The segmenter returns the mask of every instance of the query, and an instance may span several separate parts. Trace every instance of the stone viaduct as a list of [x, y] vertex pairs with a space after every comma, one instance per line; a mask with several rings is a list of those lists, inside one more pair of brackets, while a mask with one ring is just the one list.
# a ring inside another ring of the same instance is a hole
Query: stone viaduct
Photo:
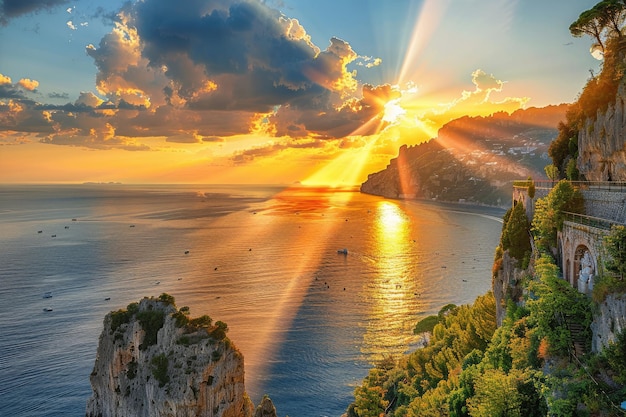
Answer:
[[[558, 244], [556, 256], [564, 278], [573, 286], [583, 293], [590, 293], [593, 288], [594, 277], [601, 272], [604, 254], [603, 245], [603, 238], [610, 231], [612, 224], [626, 225], [626, 183], [606, 182], [572, 182], [582, 192], [585, 202], [585, 215], [567, 213], [563, 228], [557, 235]], [[524, 181], [514, 183], [513, 202], [524, 204], [528, 218], [532, 219], [534, 212], [534, 202], [539, 198], [545, 197], [551, 189], [554, 183], [550, 181], [535, 182], [536, 191], [533, 200], [528, 195], [528, 188]]]

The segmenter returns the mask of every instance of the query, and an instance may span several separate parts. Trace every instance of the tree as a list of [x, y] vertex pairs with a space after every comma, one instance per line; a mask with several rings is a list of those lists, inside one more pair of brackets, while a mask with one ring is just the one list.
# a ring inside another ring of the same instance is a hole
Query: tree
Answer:
[[564, 212], [580, 213], [584, 213], [584, 203], [582, 195], [568, 180], [562, 180], [557, 183], [546, 197], [538, 199], [535, 206], [535, 215], [532, 222], [532, 230], [536, 233], [539, 244], [545, 248], [556, 247], [556, 241], [557, 231], [561, 231], [565, 216]]
[[517, 372], [513, 371], [509, 374], [497, 369], [489, 369], [476, 379], [474, 387], [475, 391], [475, 395], [471, 398], [467, 400], [468, 408], [471, 416], [476, 417], [509, 417], [522, 416], [520, 408], [521, 403], [521, 399], [517, 389]]
[[613, 225], [609, 234], [605, 238], [605, 247], [609, 258], [605, 262], [605, 266], [608, 271], [618, 275], [622, 281], [626, 272], [626, 227], [622, 225]]
[[529, 232], [529, 224], [523, 204], [517, 203], [514, 207], [512, 212], [504, 228], [502, 235], [501, 242], [503, 250], [509, 250], [509, 254], [517, 260], [522, 260], [527, 252], [531, 250], [531, 246]]
[[604, 44], [602, 40], [602, 33], [605, 28], [604, 17], [600, 10], [593, 8], [592, 9], [582, 12], [577, 20], [570, 25], [569, 30], [574, 37], [581, 37], [586, 34], [595, 39], [602, 49], [604, 49]]
[[594, 6], [592, 10], [594, 10], [598, 13], [600, 20], [606, 28], [610, 30], [611, 34], [618, 38], [622, 38], [621, 27], [626, 16], [626, 4], [621, 0], [604, 0]]
[[546, 174], [550, 180], [555, 181], [559, 179], [559, 168], [553, 164], [551, 164], [544, 167], [544, 170]]

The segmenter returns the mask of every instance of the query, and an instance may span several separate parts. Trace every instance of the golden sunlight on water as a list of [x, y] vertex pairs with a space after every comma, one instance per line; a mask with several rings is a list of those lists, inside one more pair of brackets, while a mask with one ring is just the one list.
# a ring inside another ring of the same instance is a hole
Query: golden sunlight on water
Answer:
[[413, 317], [417, 310], [419, 293], [414, 279], [415, 261], [414, 255], [411, 223], [408, 216], [397, 204], [387, 201], [382, 201], [377, 205], [374, 224], [374, 235], [377, 242], [377, 273], [374, 281], [367, 286], [367, 297], [372, 300], [372, 308], [364, 336], [363, 353], [369, 356], [371, 360], [381, 360], [383, 356], [396, 355], [406, 351], [408, 346], [417, 339], [412, 333], [414, 321], [408, 319]]

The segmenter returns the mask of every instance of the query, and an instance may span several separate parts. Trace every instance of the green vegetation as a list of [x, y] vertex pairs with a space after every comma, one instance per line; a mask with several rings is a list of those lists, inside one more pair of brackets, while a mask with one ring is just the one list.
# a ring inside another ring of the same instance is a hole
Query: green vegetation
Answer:
[[111, 335], [123, 324], [129, 323], [131, 319], [138, 310], [140, 305], [137, 303], [132, 303], [128, 305], [126, 310], [121, 309], [117, 311], [111, 313]]
[[618, 276], [620, 281], [623, 281], [626, 270], [626, 227], [622, 225], [613, 225], [610, 233], [605, 237], [605, 246], [607, 253], [609, 256], [605, 264], [606, 270]]
[[158, 331], [163, 327], [165, 316], [163, 311], [157, 310], [145, 310], [137, 313], [137, 319], [140, 323], [145, 333], [144, 338], [139, 347], [140, 350], [146, 350], [150, 346], [156, 344]]
[[625, 40], [621, 30], [626, 16], [626, 2], [618, 0], [603, 0], [590, 9], [582, 12], [577, 20], [571, 24], [570, 29], [572, 35], [578, 37], [588, 34], [595, 42], [593, 47], [603, 54], [603, 64], [602, 71], [597, 75], [590, 78], [580, 94], [577, 101], [571, 105], [566, 114], [566, 122], [558, 123], [559, 134], [556, 140], [550, 145], [549, 154], [559, 171], [561, 178], [565, 177], [571, 180], [577, 180], [579, 175], [575, 166], [575, 161], [578, 156], [578, 150], [577, 141], [579, 132], [584, 129], [586, 120], [595, 120], [599, 112], [605, 112], [610, 104], [615, 102], [616, 94], [624, 73], [624, 55], [626, 48]]
[[532, 230], [535, 234], [535, 238], [540, 248], [547, 251], [557, 246], [557, 234], [562, 228], [565, 216], [563, 212], [584, 213], [584, 203], [582, 195], [568, 180], [562, 180], [557, 183], [546, 197], [537, 200], [535, 206], [535, 213], [532, 222]]
[[154, 377], [159, 383], [159, 387], [162, 387], [169, 382], [170, 378], [168, 372], [169, 360], [165, 354], [160, 354], [153, 357], [151, 361], [151, 367], [152, 373]]
[[597, 302], [603, 302], [608, 294], [622, 294], [626, 293], [626, 280], [623, 279], [626, 272], [626, 227], [621, 225], [614, 225], [609, 234], [605, 237], [604, 246], [606, 254], [606, 258], [604, 262], [605, 272], [594, 277], [593, 299]]
[[526, 254], [531, 251], [531, 247], [529, 231], [530, 227], [523, 204], [515, 204], [506, 220], [506, 223], [503, 223], [503, 229], [501, 237], [501, 246], [503, 250], [509, 250], [509, 254], [516, 259], [521, 260], [525, 258]]
[[590, 325], [592, 320], [592, 314], [590, 301], [585, 295], [580, 293], [567, 282], [558, 276], [559, 272], [558, 268], [552, 259], [545, 255], [536, 262], [535, 267], [536, 280], [530, 282], [528, 289], [534, 296], [525, 303], [530, 311], [529, 324], [536, 329], [535, 336], [547, 342], [548, 353], [559, 356], [567, 356], [572, 350], [572, 337], [570, 325], [574, 323], [583, 327], [582, 333], [578, 337], [585, 340], [586, 349], [590, 349], [591, 339]]
[[[626, 0], [603, 0], [580, 16], [569, 28], [574, 36], [589, 35], [596, 41], [595, 48], [605, 55], [601, 73], [590, 78], [577, 100], [567, 111], [566, 121], [559, 124], [559, 135], [548, 150], [554, 164], [546, 167], [546, 175], [555, 181], [566, 176], [567, 180], [558, 181], [547, 196], [536, 201], [534, 217], [530, 226], [537, 251], [530, 256], [529, 224], [521, 204], [514, 205], [504, 216], [501, 240], [495, 255], [493, 274], [501, 268], [503, 253], [508, 250], [512, 257], [521, 260], [527, 276], [515, 285], [520, 297], [507, 299], [506, 317], [499, 328], [495, 328], [495, 302], [490, 293], [478, 298], [473, 305], [450, 308], [445, 314], [427, 317], [416, 324], [415, 333], [430, 332], [431, 338], [425, 347], [396, 360], [389, 358], [378, 365], [355, 391], [355, 400], [348, 410], [348, 417], [382, 416], [473, 416], [621, 416], [625, 413], [616, 406], [626, 398], [626, 332], [622, 332], [601, 354], [590, 354], [593, 303], [560, 277], [561, 272], [551, 255], [557, 247], [557, 232], [562, 229], [566, 212], [583, 213], [584, 206], [581, 194], [571, 183], [580, 177], [575, 162], [578, 156], [578, 133], [585, 128], [593, 130], [591, 122], [615, 100], [617, 89], [624, 76], [626, 43], [621, 31], [626, 17]], [[626, 226], [615, 226], [606, 238], [604, 267], [595, 278], [593, 300], [603, 301], [607, 293], [626, 293]], [[534, 183], [530, 180], [514, 184], [528, 187], [528, 196], [534, 200]]]
[[221, 321], [216, 321], [214, 329], [211, 331], [210, 336], [217, 340], [222, 340], [226, 338], [226, 334], [228, 330], [228, 328], [227, 324]]

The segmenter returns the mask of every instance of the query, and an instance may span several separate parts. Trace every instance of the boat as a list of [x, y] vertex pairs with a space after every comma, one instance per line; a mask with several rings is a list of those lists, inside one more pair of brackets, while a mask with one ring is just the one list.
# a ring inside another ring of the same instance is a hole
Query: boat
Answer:
[[43, 298], [52, 298], [52, 292], [50, 291], [46, 292], [45, 292], [43, 296]]
[[54, 238], [58, 235], [54, 234], [50, 236], [52, 237], [53, 238]]
[[65, 229], [69, 229], [69, 226], [65, 226]]
[[54, 310], [50, 307], [45, 307], [47, 308], [43, 308], [43, 311], [48, 312], [50, 312]]
[[343, 248], [345, 249], [341, 249], [336, 252], [339, 254], [347, 255], [348, 253], [348, 252], [347, 248]]
[[107, 297], [103, 300], [108, 301], [110, 301], [111, 298], [109, 297]]
[[188, 250], [187, 250], [183, 253], [188, 254], [191, 252]]
[[41, 230], [40, 229], [37, 233], [41, 234], [43, 231]]

